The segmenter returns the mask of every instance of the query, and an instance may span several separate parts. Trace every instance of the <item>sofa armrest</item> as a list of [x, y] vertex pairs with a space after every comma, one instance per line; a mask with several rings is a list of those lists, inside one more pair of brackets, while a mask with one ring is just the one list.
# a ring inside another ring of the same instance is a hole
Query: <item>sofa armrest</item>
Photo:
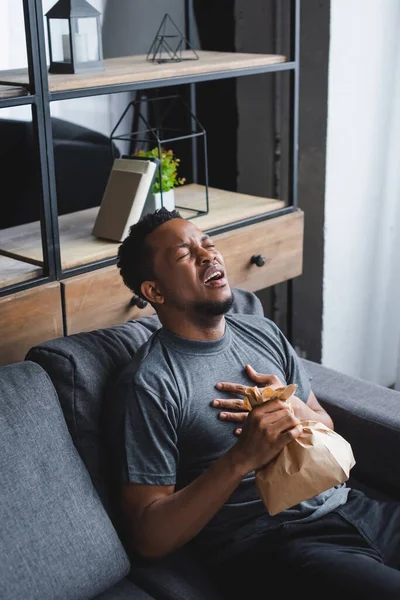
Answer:
[[311, 379], [311, 386], [318, 400], [331, 416], [334, 422], [335, 430], [351, 444], [356, 462], [352, 472], [352, 478], [386, 496], [400, 499], [400, 462], [397, 458], [400, 454], [400, 392], [344, 374], [316, 363], [302, 359]]

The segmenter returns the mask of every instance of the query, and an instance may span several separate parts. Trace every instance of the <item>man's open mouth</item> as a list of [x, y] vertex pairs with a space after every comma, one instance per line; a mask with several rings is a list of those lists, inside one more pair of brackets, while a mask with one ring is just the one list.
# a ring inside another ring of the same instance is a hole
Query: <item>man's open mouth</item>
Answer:
[[207, 269], [204, 275], [203, 282], [206, 285], [214, 287], [217, 286], [222, 285], [226, 283], [225, 274], [224, 270], [218, 265], [213, 265]]

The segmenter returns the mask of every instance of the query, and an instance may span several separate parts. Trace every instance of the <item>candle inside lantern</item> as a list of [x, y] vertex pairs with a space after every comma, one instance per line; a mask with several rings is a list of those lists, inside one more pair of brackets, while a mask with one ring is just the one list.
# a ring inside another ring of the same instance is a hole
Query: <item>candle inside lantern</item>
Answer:
[[64, 62], [71, 62], [70, 40], [70, 35], [68, 34], [63, 34], [62, 37], [62, 42], [63, 58]]
[[[75, 51], [75, 61], [78, 63], [82, 62], [86, 62], [89, 60], [88, 43], [88, 38], [87, 34], [83, 33], [74, 33]], [[70, 38], [69, 34], [62, 35], [63, 54], [65, 62], [71, 62], [70, 42]]]

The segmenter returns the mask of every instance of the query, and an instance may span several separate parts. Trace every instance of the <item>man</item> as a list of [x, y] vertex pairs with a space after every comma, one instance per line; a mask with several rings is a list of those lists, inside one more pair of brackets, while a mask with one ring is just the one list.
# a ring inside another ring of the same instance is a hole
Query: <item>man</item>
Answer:
[[[298, 591], [308, 584], [326, 598], [328, 592], [344, 592], [356, 598], [368, 598], [380, 593], [385, 598], [400, 598], [400, 507], [394, 503], [379, 503], [342, 484], [275, 516], [270, 516], [255, 489], [254, 472], [274, 459], [284, 446], [302, 434], [301, 420], [313, 418], [333, 429], [332, 420], [320, 405], [311, 389], [309, 379], [291, 345], [272, 321], [264, 317], [228, 313], [232, 305], [232, 295], [222, 257], [209, 236], [176, 212], [160, 209], [133, 226], [119, 249], [118, 264], [125, 285], [154, 306], [162, 325], [139, 350], [119, 378], [114, 394], [113, 444], [121, 473], [121, 504], [132, 548], [143, 557], [157, 559], [188, 543], [194, 546], [203, 558], [226, 578], [237, 583], [239, 573], [246, 573], [246, 589], [250, 580], [269, 586], [275, 581], [281, 591]], [[241, 399], [245, 386], [297, 384], [296, 395], [290, 398], [295, 414], [291, 414], [287, 404], [279, 400], [270, 401], [246, 413]], [[229, 396], [216, 399], [216, 388]], [[215, 407], [224, 409], [218, 420]]]

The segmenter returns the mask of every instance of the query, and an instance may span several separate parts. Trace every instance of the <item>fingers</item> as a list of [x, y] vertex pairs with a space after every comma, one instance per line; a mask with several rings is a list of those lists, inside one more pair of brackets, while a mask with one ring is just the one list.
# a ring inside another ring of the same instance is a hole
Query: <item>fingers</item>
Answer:
[[227, 410], [232, 410], [249, 411], [248, 407], [243, 400], [238, 398], [232, 399], [214, 399], [212, 402], [212, 406], [220, 408]]
[[[275, 375], [265, 374], [261, 374], [255, 371], [250, 365], [246, 365], [245, 368], [247, 373], [250, 377], [252, 379], [263, 386], [269, 386], [275, 388], [280, 387], [283, 385], [279, 378]], [[247, 386], [239, 384], [227, 382], [219, 382], [215, 385], [217, 389], [225, 392], [233, 393], [244, 396], [246, 395]]]
[[290, 408], [287, 402], [279, 399], [270, 400], [254, 407], [252, 412], [256, 412], [256, 414], [260, 414], [273, 413], [275, 418], [274, 420], [279, 420], [285, 414], [291, 413]]
[[274, 386], [280, 387], [282, 384], [279, 378], [275, 375], [266, 374], [262, 374], [257, 372], [247, 363], [245, 366], [246, 371], [251, 378], [257, 383], [263, 384], [264, 386], [268, 385], [269, 386], [276, 385]]
[[226, 392], [235, 393], [243, 396], [246, 394], [246, 390], [248, 386], [233, 383], [225, 382], [220, 382], [216, 384], [216, 388], [219, 390]]
[[257, 429], [265, 430], [269, 430], [269, 435], [276, 439], [292, 429], [300, 425], [300, 420], [289, 411], [287, 406], [284, 408], [271, 412], [263, 410], [264, 406], [264, 405], [254, 408], [248, 416], [249, 422], [251, 423], [255, 422]]
[[283, 433], [282, 436], [282, 440], [284, 444], [285, 445], [291, 441], [298, 438], [302, 435], [303, 431], [303, 427], [301, 423], [299, 423], [299, 424]]
[[234, 413], [226, 412], [222, 412], [218, 415], [221, 420], [234, 422], [243, 423], [246, 419], [248, 416], [248, 412], [242, 413], [238, 412]]

